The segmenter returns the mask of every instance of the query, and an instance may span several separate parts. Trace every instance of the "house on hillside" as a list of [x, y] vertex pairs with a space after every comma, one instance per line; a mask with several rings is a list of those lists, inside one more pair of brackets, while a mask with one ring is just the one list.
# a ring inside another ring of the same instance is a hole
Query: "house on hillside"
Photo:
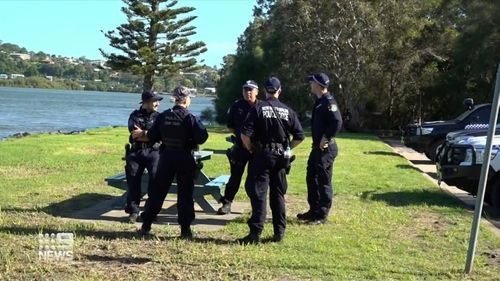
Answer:
[[29, 60], [31, 59], [31, 55], [30, 54], [18, 53], [11, 53], [10, 56], [16, 59], [19, 59], [25, 61], [25, 60]]

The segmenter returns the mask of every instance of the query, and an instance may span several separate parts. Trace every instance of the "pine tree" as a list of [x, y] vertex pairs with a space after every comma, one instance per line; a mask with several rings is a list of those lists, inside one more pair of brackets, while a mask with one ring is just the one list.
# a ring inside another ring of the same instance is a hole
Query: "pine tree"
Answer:
[[197, 64], [196, 57], [207, 50], [204, 42], [199, 41], [191, 43], [188, 37], [195, 34], [195, 27], [188, 25], [197, 17], [186, 15], [196, 9], [192, 7], [175, 7], [178, 1], [172, 0], [122, 0], [125, 4], [121, 11], [127, 16], [127, 22], [111, 31], [103, 32], [110, 42], [110, 46], [122, 51], [118, 53], [107, 53], [100, 49], [103, 56], [107, 59], [107, 63], [112, 69], [117, 70], [129, 71], [135, 74], [144, 76], [143, 90], [152, 90], [155, 76], [167, 76], [177, 73], [182, 70], [187, 71], [192, 70]]

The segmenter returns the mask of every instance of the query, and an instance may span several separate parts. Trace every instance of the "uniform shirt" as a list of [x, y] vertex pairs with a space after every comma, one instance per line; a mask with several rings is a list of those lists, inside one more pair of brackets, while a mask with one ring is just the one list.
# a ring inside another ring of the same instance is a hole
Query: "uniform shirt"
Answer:
[[[305, 136], [301, 125], [295, 112], [276, 98], [270, 98], [265, 101], [262, 101], [250, 110], [247, 117], [244, 122], [241, 130], [242, 134], [248, 136], [262, 144], [276, 143], [285, 144], [287, 141], [288, 135], [291, 134], [294, 140], [303, 140]], [[280, 123], [278, 117], [285, 128], [281, 129]]]
[[323, 136], [329, 141], [341, 130], [342, 124], [342, 119], [337, 103], [331, 94], [327, 93], [320, 98], [316, 100], [312, 114], [312, 118], [311, 122], [312, 132], [313, 145], [319, 145]]
[[207, 130], [200, 121], [185, 108], [177, 105], [170, 109], [165, 111], [160, 114], [147, 134], [148, 138], [152, 141], [162, 141], [165, 147], [170, 147], [192, 150], [198, 145], [203, 143], [207, 140], [208, 136]]
[[[139, 109], [134, 111], [130, 114], [128, 122], [128, 128], [129, 132], [131, 132], [136, 129], [133, 127], [136, 126], [143, 130], [150, 130], [159, 114], [157, 111], [149, 112], [146, 110], [142, 108]], [[137, 141], [133, 140], [132, 136], [129, 137], [129, 141], [131, 144], [135, 142]], [[150, 144], [154, 144], [154, 142], [150, 141]]]
[[[236, 136], [236, 143], [242, 146], [242, 142], [240, 137], [241, 133], [241, 128], [246, 117], [248, 113], [253, 106], [249, 104], [246, 100], [240, 99], [235, 101], [229, 109], [227, 115], [227, 127], [233, 130]], [[257, 99], [255, 105], [260, 101]]]

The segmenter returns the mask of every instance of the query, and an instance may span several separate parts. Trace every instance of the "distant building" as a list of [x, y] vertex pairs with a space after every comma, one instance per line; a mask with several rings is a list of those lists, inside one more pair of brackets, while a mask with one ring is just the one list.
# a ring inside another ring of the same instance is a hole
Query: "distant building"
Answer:
[[46, 78], [47, 79], [52, 82], [53, 80], [53, 76], [45, 76]]
[[12, 79], [23, 78], [26, 77], [22, 74], [11, 74], [10, 77]]
[[210, 87], [205, 88], [203, 89], [212, 94], [214, 94], [216, 93], [216, 88]]
[[29, 60], [31, 59], [31, 55], [30, 54], [18, 53], [11, 53], [10, 56], [14, 58], [20, 59], [24, 61], [25, 60]]
[[8, 79], [8, 75], [6, 74], [0, 74], [0, 79]]
[[54, 64], [54, 62], [51, 58], [47, 56], [44, 60], [42, 60], [43, 63], [48, 64]]

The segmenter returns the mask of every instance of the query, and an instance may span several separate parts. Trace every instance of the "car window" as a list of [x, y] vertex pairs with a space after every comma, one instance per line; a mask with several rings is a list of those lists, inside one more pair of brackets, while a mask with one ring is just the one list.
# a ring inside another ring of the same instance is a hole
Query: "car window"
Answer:
[[466, 119], [466, 123], [471, 124], [488, 124], [490, 115], [491, 107], [487, 106], [489, 107], [482, 107], [477, 109], [471, 113], [470, 114]]

